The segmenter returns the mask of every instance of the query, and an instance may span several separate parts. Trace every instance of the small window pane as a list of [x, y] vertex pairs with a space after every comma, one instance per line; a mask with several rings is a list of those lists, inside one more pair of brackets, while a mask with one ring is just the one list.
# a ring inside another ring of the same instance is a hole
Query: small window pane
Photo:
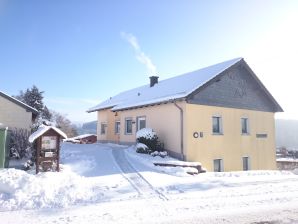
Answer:
[[105, 123], [101, 123], [101, 133], [103, 136], [106, 132], [106, 124]]
[[220, 128], [221, 130], [220, 125], [220, 117], [214, 117], [212, 118], [213, 124], [213, 133], [220, 133]]
[[249, 157], [245, 157], [241, 158], [243, 159], [243, 170], [245, 171], [249, 170]]
[[248, 132], [248, 119], [246, 118], [241, 118], [242, 133], [243, 134], [247, 134]]
[[116, 122], [115, 123], [115, 133], [118, 134], [120, 133], [120, 122], [118, 121]]
[[138, 119], [138, 130], [140, 130], [144, 128], [146, 128], [146, 119], [143, 117], [139, 118]]
[[222, 159], [215, 159], [214, 162], [214, 172], [223, 172], [223, 163]]
[[131, 119], [127, 119], [126, 121], [126, 125], [125, 130], [126, 134], [132, 134], [132, 120]]

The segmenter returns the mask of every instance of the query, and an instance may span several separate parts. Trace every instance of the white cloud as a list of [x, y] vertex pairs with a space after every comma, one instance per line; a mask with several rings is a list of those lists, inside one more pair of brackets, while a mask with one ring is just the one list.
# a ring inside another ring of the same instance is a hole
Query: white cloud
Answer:
[[121, 32], [121, 37], [127, 41], [133, 48], [135, 50], [136, 58], [139, 62], [145, 65], [150, 75], [156, 75], [156, 67], [152, 62], [150, 58], [142, 51], [137, 39], [133, 34], [124, 32]]

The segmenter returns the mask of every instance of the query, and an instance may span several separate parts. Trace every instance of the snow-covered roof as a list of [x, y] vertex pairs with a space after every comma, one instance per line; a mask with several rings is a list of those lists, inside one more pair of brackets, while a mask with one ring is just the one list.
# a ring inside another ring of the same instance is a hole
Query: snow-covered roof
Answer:
[[194, 91], [233, 65], [240, 61], [243, 58], [237, 58], [217, 64], [204, 68], [188, 73], [164, 80], [160, 81], [151, 88], [149, 84], [123, 92], [89, 109], [87, 112], [92, 112], [108, 108], [112, 108], [111, 110], [115, 111], [135, 107], [165, 102], [186, 97]]
[[4, 93], [5, 92], [0, 91], [0, 96], [1, 96], [15, 103], [36, 115], [38, 114], [38, 111], [34, 108], [30, 106], [15, 98]]
[[67, 139], [69, 140], [76, 140], [86, 138], [92, 136], [97, 136], [94, 134], [85, 134], [77, 136], [70, 138]]
[[57, 128], [53, 126], [51, 126], [41, 125], [36, 132], [32, 133], [29, 138], [29, 142], [32, 143], [39, 137], [49, 130], [52, 129], [62, 136], [62, 137], [67, 138], [67, 136], [64, 132]]

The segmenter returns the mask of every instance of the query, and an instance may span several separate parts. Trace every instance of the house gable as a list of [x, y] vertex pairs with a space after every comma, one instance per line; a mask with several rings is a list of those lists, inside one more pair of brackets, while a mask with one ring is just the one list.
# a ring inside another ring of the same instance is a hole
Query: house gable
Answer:
[[25, 112], [30, 112], [32, 113], [34, 117], [38, 115], [38, 111], [34, 108], [20, 101], [15, 98], [8, 95], [0, 91], [0, 97], [2, 97], [11, 102], [25, 109], [27, 111]]
[[282, 109], [248, 66], [242, 59], [241, 61], [237, 63], [214, 78], [204, 85], [199, 88], [187, 97], [187, 102], [193, 104], [209, 105], [214, 106], [226, 107], [261, 111], [270, 112], [281, 112]]

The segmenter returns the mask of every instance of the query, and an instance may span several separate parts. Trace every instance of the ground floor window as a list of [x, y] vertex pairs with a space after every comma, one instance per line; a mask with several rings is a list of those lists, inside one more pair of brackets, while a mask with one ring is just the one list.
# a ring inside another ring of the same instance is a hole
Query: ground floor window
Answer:
[[101, 135], [102, 135], [106, 134], [106, 130], [107, 124], [105, 123], [101, 123], [100, 130]]
[[221, 159], [215, 159], [214, 162], [214, 172], [223, 172], [224, 171], [223, 164], [223, 160]]
[[144, 117], [138, 117], [137, 120], [137, 130], [142, 130], [140, 129], [146, 128], [146, 118]]
[[243, 164], [243, 170], [245, 171], [250, 170], [250, 161], [249, 157], [244, 157], [242, 158]]
[[125, 121], [125, 134], [132, 134], [132, 119], [130, 118], [126, 118]]
[[120, 134], [120, 121], [116, 121], [115, 124], [115, 134]]

